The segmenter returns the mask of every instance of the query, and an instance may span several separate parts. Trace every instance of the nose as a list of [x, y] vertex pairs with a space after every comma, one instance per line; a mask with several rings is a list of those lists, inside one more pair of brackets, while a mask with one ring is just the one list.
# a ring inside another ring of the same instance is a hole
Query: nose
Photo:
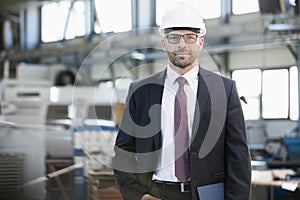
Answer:
[[178, 43], [179, 46], [185, 46], [186, 44], [186, 43], [183, 36], [181, 36]]

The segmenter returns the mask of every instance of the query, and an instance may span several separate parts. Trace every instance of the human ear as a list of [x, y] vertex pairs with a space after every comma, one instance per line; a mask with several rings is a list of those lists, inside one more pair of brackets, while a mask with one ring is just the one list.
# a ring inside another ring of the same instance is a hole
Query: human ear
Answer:
[[165, 44], [166, 46], [165, 41], [165, 39], [162, 39], [162, 49], [165, 50], [166, 50]]
[[206, 40], [202, 37], [200, 37], [199, 40], [199, 44], [202, 48], [204, 44], [204, 40]]

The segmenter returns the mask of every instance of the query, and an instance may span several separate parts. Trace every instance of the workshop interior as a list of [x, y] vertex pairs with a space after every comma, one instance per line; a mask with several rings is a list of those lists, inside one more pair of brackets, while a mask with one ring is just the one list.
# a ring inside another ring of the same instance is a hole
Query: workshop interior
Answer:
[[[161, 45], [162, 36], [158, 33], [162, 15], [168, 7], [180, 0], [0, 0], [0, 200], [51, 200], [55, 199], [70, 200], [122, 200], [112, 169], [112, 159], [114, 155], [114, 146], [130, 83], [166, 68], [167, 56]], [[300, 0], [185, 0], [202, 13], [207, 29], [204, 46], [199, 55], [199, 64], [209, 70], [235, 80], [246, 122], [248, 144], [251, 155], [252, 175], [252, 200], [300, 200], [300, 101]]]

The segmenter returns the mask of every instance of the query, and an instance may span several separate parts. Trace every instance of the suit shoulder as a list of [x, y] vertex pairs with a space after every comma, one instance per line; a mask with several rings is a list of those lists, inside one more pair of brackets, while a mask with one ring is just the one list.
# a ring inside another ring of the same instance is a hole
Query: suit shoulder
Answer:
[[157, 72], [153, 74], [147, 76], [143, 78], [135, 80], [131, 83], [133, 84], [131, 85], [138, 86], [149, 84], [159, 84], [163, 79], [164, 81], [165, 74], [165, 70], [159, 72]]
[[217, 78], [218, 79], [222, 78], [220, 79], [222, 79], [224, 83], [231, 84], [233, 84], [235, 81], [230, 78], [225, 76], [218, 72], [214, 72], [206, 69], [202, 67], [200, 69], [202, 72], [202, 74], [208, 75], [215, 79]]

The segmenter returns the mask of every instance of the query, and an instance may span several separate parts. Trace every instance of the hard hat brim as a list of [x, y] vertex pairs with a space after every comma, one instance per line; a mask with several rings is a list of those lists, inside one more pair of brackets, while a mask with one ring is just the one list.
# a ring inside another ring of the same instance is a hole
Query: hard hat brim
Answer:
[[[204, 36], [204, 34], [205, 36], [207, 31], [206, 28], [199, 29], [199, 32], [197, 33], [199, 36], [200, 37]], [[164, 36], [168, 33], [165, 32], [166, 29], [168, 29], [170, 28], [165, 28], [165, 29], [159, 28], [159, 30], [158, 30], [160, 35]], [[173, 27], [175, 31], [176, 30], [190, 30], [195, 28], [185, 27], [176, 27], [176, 29]]]

